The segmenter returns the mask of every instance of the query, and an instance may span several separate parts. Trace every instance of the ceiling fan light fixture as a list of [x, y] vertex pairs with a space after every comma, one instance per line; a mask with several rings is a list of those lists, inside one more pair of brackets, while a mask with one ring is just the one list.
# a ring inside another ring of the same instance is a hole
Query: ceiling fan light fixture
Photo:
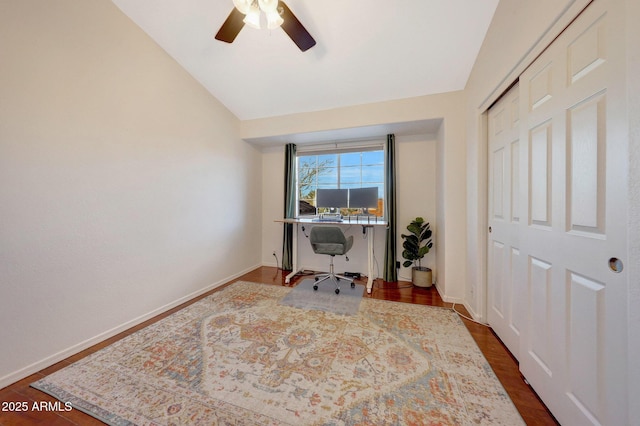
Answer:
[[277, 11], [271, 11], [269, 12], [265, 12], [267, 20], [267, 28], [270, 29], [274, 29], [281, 26], [282, 25], [284, 21], [283, 19]]
[[255, 1], [247, 12], [243, 22], [249, 26], [256, 29], [261, 29], [260, 20], [260, 9]]
[[258, 0], [259, 7], [265, 14], [267, 22], [267, 29], [274, 29], [282, 25], [284, 21], [279, 12], [278, 9], [279, 0]]
[[253, 2], [253, 0], [233, 0], [233, 3], [237, 10], [243, 14], [246, 15], [249, 11]]
[[[264, 19], [267, 28], [272, 29], [280, 27], [303, 53], [312, 47], [317, 43], [289, 8], [283, 0], [232, 0], [235, 7], [231, 11], [231, 12], [216, 34], [214, 38], [226, 43], [232, 43], [245, 24], [258, 29], [261, 28], [261, 21]], [[261, 17], [263, 11], [266, 18]]]
[[258, 3], [261, 10], [265, 12], [265, 14], [269, 13], [270, 12], [277, 12], [278, 2], [278, 0], [258, 0]]

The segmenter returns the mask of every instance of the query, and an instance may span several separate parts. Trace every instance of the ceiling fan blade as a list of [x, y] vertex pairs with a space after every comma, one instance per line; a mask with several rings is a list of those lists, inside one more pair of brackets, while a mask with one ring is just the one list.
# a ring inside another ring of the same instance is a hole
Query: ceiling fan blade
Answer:
[[283, 11], [281, 15], [284, 21], [281, 26], [282, 28], [292, 40], [303, 52], [314, 46], [317, 43], [283, 1], [279, 1], [279, 6]]
[[243, 19], [245, 15], [240, 12], [234, 7], [229, 15], [218, 32], [215, 36], [215, 39], [228, 43], [232, 43], [244, 25]]

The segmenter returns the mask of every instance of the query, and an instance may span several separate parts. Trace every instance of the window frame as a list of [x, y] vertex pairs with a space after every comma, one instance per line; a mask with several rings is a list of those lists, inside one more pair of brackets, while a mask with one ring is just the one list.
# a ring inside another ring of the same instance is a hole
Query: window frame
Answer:
[[[337, 177], [336, 175], [337, 186], [330, 186], [333, 188], [345, 188], [344, 183], [340, 181], [341, 172], [340, 155], [341, 154], [371, 152], [376, 151], [381, 151], [383, 156], [382, 163], [382, 173], [380, 182], [373, 182], [368, 186], [366, 182], [362, 182], [363, 166], [362, 161], [359, 166], [360, 172], [360, 180], [358, 188], [370, 186], [374, 186], [383, 188], [378, 198], [382, 199], [382, 214], [380, 217], [384, 220], [386, 216], [385, 201], [386, 186], [387, 184], [385, 174], [387, 157], [384, 142], [380, 141], [366, 141], [366, 142], [343, 144], [329, 144], [299, 147], [296, 154], [296, 203], [297, 209], [296, 213], [298, 217], [310, 217], [316, 214], [307, 213], [302, 214], [300, 210], [300, 201], [305, 199], [301, 197], [299, 173], [301, 168], [300, 163], [301, 158], [318, 155], [337, 154], [338, 160], [335, 166], [337, 170]], [[318, 184], [316, 179], [315, 189], [326, 187]], [[347, 188], [356, 187], [346, 182]]]

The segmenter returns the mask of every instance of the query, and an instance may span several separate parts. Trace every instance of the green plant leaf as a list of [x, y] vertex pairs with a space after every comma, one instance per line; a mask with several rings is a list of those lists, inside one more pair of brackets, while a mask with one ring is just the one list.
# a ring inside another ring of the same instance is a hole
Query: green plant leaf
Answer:
[[418, 245], [419, 243], [419, 241], [417, 237], [412, 235], [405, 237], [405, 242], [409, 242], [411, 244]]
[[415, 260], [415, 253], [405, 250], [404, 250], [402, 254], [403, 258], [407, 259], [407, 260], [411, 261]]
[[404, 242], [402, 246], [405, 251], [408, 252], [413, 253], [417, 253], [418, 249], [418, 247], [407, 242]]
[[407, 226], [407, 228], [411, 233], [417, 237], [420, 236], [422, 230], [420, 225], [415, 223], [411, 223], [411, 224]]

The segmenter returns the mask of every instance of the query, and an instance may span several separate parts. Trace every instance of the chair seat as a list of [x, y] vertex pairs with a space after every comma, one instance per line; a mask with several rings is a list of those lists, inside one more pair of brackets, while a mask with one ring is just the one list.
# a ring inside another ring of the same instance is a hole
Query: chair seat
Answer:
[[334, 282], [336, 287], [335, 291], [338, 295], [340, 291], [339, 284], [341, 279], [351, 283], [352, 287], [354, 286], [353, 280], [336, 274], [334, 272], [333, 257], [337, 255], [344, 255], [349, 251], [353, 244], [353, 236], [346, 237], [339, 227], [323, 226], [315, 226], [311, 229], [310, 240], [314, 253], [319, 254], [327, 255], [331, 256], [330, 265], [330, 269], [328, 274], [321, 274], [316, 277], [316, 283], [313, 290], [318, 290], [318, 284], [327, 280]]

